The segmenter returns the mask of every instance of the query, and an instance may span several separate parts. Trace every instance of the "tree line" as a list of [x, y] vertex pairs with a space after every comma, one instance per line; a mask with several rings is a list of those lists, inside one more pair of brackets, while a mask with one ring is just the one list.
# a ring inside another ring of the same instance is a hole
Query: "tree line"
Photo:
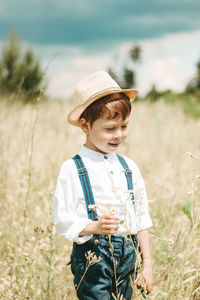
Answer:
[[44, 74], [41, 68], [39, 60], [36, 57], [34, 53], [32, 48], [24, 49], [22, 40], [20, 36], [16, 31], [12, 31], [3, 41], [2, 50], [0, 56], [0, 95], [13, 95], [20, 94], [20, 99], [23, 99], [25, 101], [34, 101], [40, 92], [43, 76]]
[[[0, 95], [20, 95], [19, 99], [22, 99], [26, 102], [34, 101], [40, 93], [42, 86], [44, 76], [44, 72], [41, 68], [39, 60], [36, 57], [31, 47], [24, 49], [23, 43], [21, 37], [16, 31], [12, 31], [3, 41], [2, 50], [0, 54]], [[137, 80], [137, 73], [136, 66], [141, 61], [142, 55], [142, 50], [140, 46], [132, 46], [128, 52], [120, 70], [116, 71], [114, 67], [109, 67], [107, 71], [119, 84], [122, 88], [127, 89], [135, 87]], [[187, 85], [185, 89], [184, 94], [200, 95], [200, 61], [198, 61], [196, 65], [196, 72], [193, 77]], [[159, 92], [154, 84], [145, 97], [151, 100], [155, 100], [169, 93], [173, 93], [170, 90]]]

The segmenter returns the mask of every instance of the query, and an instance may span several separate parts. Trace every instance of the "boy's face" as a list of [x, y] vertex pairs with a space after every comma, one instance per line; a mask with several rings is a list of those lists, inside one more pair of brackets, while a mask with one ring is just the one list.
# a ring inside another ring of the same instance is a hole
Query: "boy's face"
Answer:
[[109, 119], [108, 113], [104, 113], [103, 116], [96, 120], [91, 127], [90, 123], [83, 118], [79, 121], [82, 129], [86, 135], [86, 142], [85, 146], [90, 149], [104, 154], [114, 151], [118, 148], [121, 143], [123, 143], [127, 136], [127, 128], [129, 121], [129, 115], [124, 121], [121, 116], [114, 119]]

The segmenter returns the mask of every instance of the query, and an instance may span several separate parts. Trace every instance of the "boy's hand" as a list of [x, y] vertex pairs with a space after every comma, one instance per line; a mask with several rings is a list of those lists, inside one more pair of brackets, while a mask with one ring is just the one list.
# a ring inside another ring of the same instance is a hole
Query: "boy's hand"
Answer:
[[99, 220], [95, 222], [95, 234], [108, 235], [116, 234], [119, 228], [119, 219], [116, 215], [112, 215], [112, 214], [110, 215], [103, 215]]
[[146, 291], [149, 293], [151, 293], [153, 285], [152, 265], [151, 260], [147, 259], [146, 262], [144, 259], [143, 264], [143, 270], [142, 274], [140, 274], [136, 283], [138, 288], [141, 288], [142, 286], [146, 286]]
[[98, 221], [94, 221], [90, 222], [80, 233], [79, 236], [89, 235], [92, 234], [111, 235], [116, 234], [119, 228], [119, 218], [115, 215], [112, 214], [108, 215], [103, 215]]

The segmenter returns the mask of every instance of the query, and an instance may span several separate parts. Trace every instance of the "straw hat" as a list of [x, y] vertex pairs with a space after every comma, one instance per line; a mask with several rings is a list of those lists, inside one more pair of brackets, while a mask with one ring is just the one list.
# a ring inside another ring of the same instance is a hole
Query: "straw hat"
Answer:
[[109, 94], [122, 92], [126, 94], [132, 102], [134, 100], [137, 94], [137, 90], [131, 89], [121, 89], [120, 87], [112, 78], [107, 72], [103, 71], [98, 71], [88, 76], [79, 82], [76, 87], [74, 92], [73, 101], [74, 108], [68, 115], [68, 122], [75, 126], [79, 126], [79, 119], [81, 115], [88, 106], [98, 99]]

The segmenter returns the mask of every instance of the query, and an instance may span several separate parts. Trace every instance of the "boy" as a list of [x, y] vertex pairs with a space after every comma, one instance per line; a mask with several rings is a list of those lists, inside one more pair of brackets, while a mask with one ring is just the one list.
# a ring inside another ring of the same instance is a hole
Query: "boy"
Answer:
[[74, 276], [74, 282], [78, 298], [83, 300], [96, 299], [108, 300], [114, 299], [113, 295], [118, 299], [132, 299], [132, 282], [136, 281], [136, 270], [138, 263], [137, 253], [139, 244], [143, 266], [143, 270], [137, 280], [137, 286], [141, 288], [142, 282], [146, 283], [147, 292], [151, 292], [152, 286], [152, 267], [149, 242], [148, 229], [152, 224], [148, 211], [148, 206], [145, 188], [141, 175], [135, 163], [131, 160], [117, 155], [115, 151], [126, 138], [131, 108], [131, 101], [135, 99], [137, 91], [132, 89], [122, 90], [116, 82], [104, 71], [99, 71], [83, 79], [76, 87], [74, 94], [74, 109], [68, 114], [68, 120], [72, 125], [79, 126], [86, 136], [86, 142], [77, 156], [68, 160], [62, 165], [58, 179], [54, 201], [54, 223], [59, 233], [74, 242], [71, 258], [71, 269]]

